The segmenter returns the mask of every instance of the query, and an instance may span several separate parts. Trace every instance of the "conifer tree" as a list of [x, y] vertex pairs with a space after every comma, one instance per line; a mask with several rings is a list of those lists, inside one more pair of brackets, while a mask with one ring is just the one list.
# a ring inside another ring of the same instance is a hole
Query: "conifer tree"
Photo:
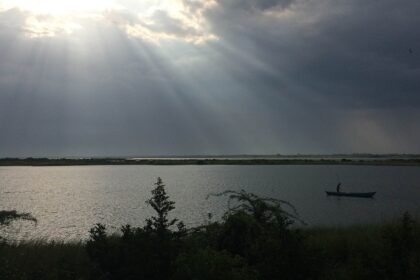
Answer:
[[157, 232], [160, 235], [164, 234], [169, 231], [170, 226], [174, 225], [178, 221], [175, 219], [169, 220], [168, 216], [170, 211], [175, 210], [174, 202], [170, 200], [165, 190], [165, 186], [161, 178], [159, 176], [155, 184], [155, 189], [152, 190], [152, 196], [149, 200], [145, 201], [157, 212], [157, 216], [151, 218], [146, 220], [147, 224], [145, 229]]

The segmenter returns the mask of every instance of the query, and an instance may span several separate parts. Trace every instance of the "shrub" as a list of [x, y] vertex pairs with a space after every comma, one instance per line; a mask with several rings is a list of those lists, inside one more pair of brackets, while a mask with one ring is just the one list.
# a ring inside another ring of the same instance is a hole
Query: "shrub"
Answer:
[[[179, 253], [181, 247], [182, 239], [186, 235], [186, 230], [184, 224], [176, 219], [169, 219], [169, 214], [175, 207], [173, 202], [166, 193], [162, 180], [158, 177], [155, 187], [152, 191], [152, 197], [146, 201], [156, 211], [157, 215], [147, 219], [145, 227], [132, 227], [128, 225], [122, 227], [121, 230], [122, 235], [110, 237], [106, 234], [105, 226], [98, 224], [90, 231], [91, 237], [87, 244], [87, 249], [90, 257], [95, 264], [99, 274], [105, 279], [168, 279], [173, 271], [172, 265]], [[175, 231], [170, 228], [176, 224], [178, 229]]]

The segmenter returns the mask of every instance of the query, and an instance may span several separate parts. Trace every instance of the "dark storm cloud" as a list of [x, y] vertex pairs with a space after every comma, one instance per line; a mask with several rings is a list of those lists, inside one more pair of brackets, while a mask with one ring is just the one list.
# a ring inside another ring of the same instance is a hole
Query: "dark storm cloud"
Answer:
[[[28, 39], [25, 25], [28, 15], [16, 9], [0, 13], [0, 132], [0, 156], [25, 155], [110, 155], [236, 153], [328, 153], [351, 152], [420, 152], [420, 130], [417, 124], [420, 114], [420, 41], [418, 34], [420, 1], [360, 1], [296, 0], [292, 1], [220, 0], [214, 5], [189, 0], [184, 2], [192, 19], [198, 19], [209, 28], [192, 27], [164, 10], [156, 10], [148, 24], [131, 11], [108, 11], [103, 21], [85, 19], [81, 30], [71, 35], [62, 34], [49, 38]], [[170, 34], [173, 38], [156, 44], [140, 36], [132, 37], [125, 27], [135, 28], [139, 25], [151, 34]], [[203, 35], [204, 30], [219, 38], [196, 44], [184, 42], [186, 38]]]
[[229, 12], [233, 12], [230, 9], [241, 10], [251, 10], [255, 9], [259, 10], [263, 10], [275, 8], [285, 8], [289, 6], [294, 0], [218, 0], [217, 3], [225, 9], [229, 9], [230, 10]]
[[[230, 53], [226, 49], [226, 56], [233, 59], [231, 64], [235, 73], [243, 73], [243, 80], [255, 84], [255, 80], [272, 83], [273, 89], [277, 90], [283, 87], [287, 78], [288, 84], [295, 83], [325, 98], [331, 99], [340, 107], [416, 106], [420, 106], [420, 78], [420, 55], [408, 52], [409, 48], [420, 49], [420, 43], [417, 27], [420, 23], [420, 18], [416, 16], [420, 8], [420, 1], [384, 1], [376, 2], [354, 1], [297, 1], [296, 5], [290, 7], [289, 13], [276, 10], [272, 16], [258, 12], [238, 15], [232, 18], [228, 17], [236, 9], [222, 3], [217, 9], [208, 11], [215, 33], [224, 39], [223, 43], [231, 47]], [[234, 55], [240, 52], [264, 65], [267, 70], [253, 69], [249, 62], [236, 60]]]
[[[221, 55], [224, 66], [236, 80], [256, 95], [261, 102], [265, 102], [265, 110], [271, 110], [272, 126], [280, 143], [286, 141], [288, 147], [301, 140], [298, 150], [312, 145], [312, 149], [326, 151], [330, 150], [364, 151], [419, 150], [419, 129], [416, 124], [420, 109], [420, 53], [408, 50], [420, 50], [420, 41], [416, 26], [420, 26], [420, 19], [417, 15], [420, 10], [420, 1], [384, 1], [376, 2], [354, 1], [302, 1], [290, 2], [283, 6], [273, 5], [259, 9], [249, 9], [252, 5], [247, 2], [239, 12], [237, 6], [220, 0], [219, 6], [206, 12], [213, 30], [222, 40], [211, 44]], [[282, 106], [285, 102], [289, 104], [286, 109]], [[309, 138], [316, 141], [310, 143]]]

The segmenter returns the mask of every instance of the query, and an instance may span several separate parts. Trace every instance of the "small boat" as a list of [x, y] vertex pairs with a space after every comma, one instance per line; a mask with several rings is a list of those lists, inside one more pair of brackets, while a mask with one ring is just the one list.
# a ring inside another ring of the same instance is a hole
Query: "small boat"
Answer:
[[348, 192], [342, 192], [330, 191], [326, 191], [326, 194], [329, 196], [341, 196], [352, 197], [367, 198], [371, 198], [377, 193], [375, 192], [366, 192], [362, 193]]

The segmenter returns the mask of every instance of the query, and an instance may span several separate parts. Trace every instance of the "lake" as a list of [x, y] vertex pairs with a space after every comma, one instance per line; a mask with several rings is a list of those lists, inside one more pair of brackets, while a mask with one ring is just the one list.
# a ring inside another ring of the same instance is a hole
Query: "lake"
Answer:
[[[151, 196], [150, 192], [157, 177], [161, 177], [166, 185], [167, 192], [176, 203], [172, 216], [183, 220], [187, 226], [195, 226], [204, 223], [208, 220], [208, 213], [212, 213], [215, 219], [219, 219], [227, 207], [227, 199], [222, 197], [213, 197], [206, 199], [207, 194], [231, 190], [244, 190], [261, 195], [287, 200], [296, 206], [301, 218], [310, 225], [344, 226], [348, 225], [385, 222], [397, 217], [406, 210], [415, 215], [420, 214], [420, 167], [313, 165], [269, 166], [144, 166], [77, 166], [55, 167], [0, 167], [0, 209], [5, 210], [15, 209], [21, 212], [30, 212], [39, 220], [36, 225], [26, 222], [16, 222], [0, 233], [10, 239], [25, 239], [38, 238], [68, 240], [88, 238], [88, 230], [96, 223], [106, 224], [111, 231], [115, 231], [125, 224], [142, 227], [146, 218], [154, 213], [145, 202]], [[326, 196], [324, 190], [334, 190], [338, 180], [342, 181], [342, 191], [378, 191], [374, 199], [340, 198]]]

